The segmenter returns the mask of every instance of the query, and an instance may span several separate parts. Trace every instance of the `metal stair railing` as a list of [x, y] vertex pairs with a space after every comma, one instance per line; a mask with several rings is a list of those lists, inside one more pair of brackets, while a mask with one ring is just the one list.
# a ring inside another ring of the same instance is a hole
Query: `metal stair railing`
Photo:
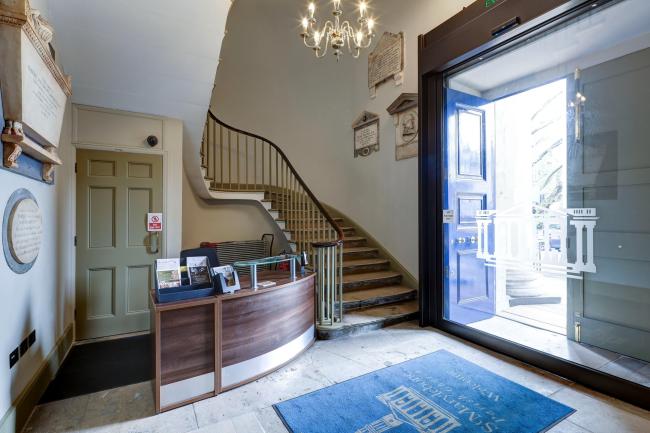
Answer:
[[318, 327], [337, 327], [343, 322], [342, 271], [343, 243], [344, 235], [343, 231], [308, 187], [281, 149], [274, 143], [258, 135], [229, 126], [208, 110], [200, 152], [205, 179], [209, 181], [212, 190], [238, 192], [251, 191], [264, 192], [274, 203], [280, 219], [285, 221], [285, 228], [295, 235], [291, 239], [297, 252], [307, 252], [316, 273], [317, 321]]

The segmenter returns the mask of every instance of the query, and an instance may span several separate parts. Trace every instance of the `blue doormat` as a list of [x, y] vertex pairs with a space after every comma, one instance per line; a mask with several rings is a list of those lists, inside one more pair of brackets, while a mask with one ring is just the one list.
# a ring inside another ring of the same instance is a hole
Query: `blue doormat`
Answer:
[[440, 351], [386, 368], [274, 405], [275, 410], [292, 433], [529, 433], [544, 432], [572, 413], [573, 409], [502, 377], [446, 351]]

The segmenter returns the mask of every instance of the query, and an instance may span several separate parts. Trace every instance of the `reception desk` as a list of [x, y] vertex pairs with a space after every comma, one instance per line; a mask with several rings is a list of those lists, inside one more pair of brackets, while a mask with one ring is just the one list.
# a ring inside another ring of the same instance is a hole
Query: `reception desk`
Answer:
[[233, 294], [222, 294], [206, 298], [168, 303], [156, 303], [155, 293], [151, 294], [151, 306], [155, 370], [154, 389], [156, 412], [166, 411], [198, 400], [210, 397], [254, 380], [279, 368], [292, 360], [313, 344], [315, 340], [315, 283], [314, 274], [298, 275], [295, 281], [291, 280], [287, 272], [260, 272], [260, 280], [276, 281], [276, 286], [252, 291], [249, 278], [242, 277], [240, 282], [242, 289]]

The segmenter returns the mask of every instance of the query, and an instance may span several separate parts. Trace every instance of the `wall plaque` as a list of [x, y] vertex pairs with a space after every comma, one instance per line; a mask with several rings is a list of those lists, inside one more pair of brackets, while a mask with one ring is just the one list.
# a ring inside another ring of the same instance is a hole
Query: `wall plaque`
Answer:
[[30, 269], [38, 256], [42, 240], [42, 216], [36, 200], [32, 194], [25, 189], [18, 189], [11, 195], [4, 211], [2, 233], [5, 258], [10, 268], [17, 273], [25, 273]]
[[[53, 167], [63, 163], [57, 152], [67, 98], [71, 95], [71, 86], [70, 77], [65, 75], [54, 61], [51, 43], [53, 36], [53, 28], [37, 9], [31, 7], [28, 0], [0, 0], [0, 60], [4, 66], [0, 70], [0, 77], [4, 123], [1, 135], [3, 166], [14, 171], [53, 184]], [[33, 173], [33, 161], [39, 166], [39, 172]], [[29, 167], [22, 166], [25, 162]]]
[[368, 84], [370, 91], [371, 98], [376, 97], [376, 86], [393, 77], [396, 86], [403, 83], [404, 55], [404, 36], [402, 32], [396, 34], [388, 32], [384, 32], [374, 49], [369, 55], [368, 60]]
[[379, 151], [379, 118], [377, 114], [364, 111], [354, 122], [352, 126], [354, 130], [354, 157], [363, 156], [367, 156], [374, 151]]
[[386, 109], [393, 119], [396, 130], [395, 155], [396, 160], [401, 160], [418, 156], [418, 136], [419, 132], [418, 123], [418, 93], [403, 93]]

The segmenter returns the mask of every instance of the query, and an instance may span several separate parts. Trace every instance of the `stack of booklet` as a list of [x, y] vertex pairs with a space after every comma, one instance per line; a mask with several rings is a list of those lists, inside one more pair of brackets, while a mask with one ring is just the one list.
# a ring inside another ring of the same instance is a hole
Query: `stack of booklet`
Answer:
[[203, 256], [201, 257], [186, 257], [186, 266], [181, 266], [181, 259], [177, 258], [165, 259], [160, 259], [156, 260], [156, 275], [159, 289], [178, 287], [182, 285], [198, 285], [211, 283], [211, 279], [209, 271], [208, 257]]

